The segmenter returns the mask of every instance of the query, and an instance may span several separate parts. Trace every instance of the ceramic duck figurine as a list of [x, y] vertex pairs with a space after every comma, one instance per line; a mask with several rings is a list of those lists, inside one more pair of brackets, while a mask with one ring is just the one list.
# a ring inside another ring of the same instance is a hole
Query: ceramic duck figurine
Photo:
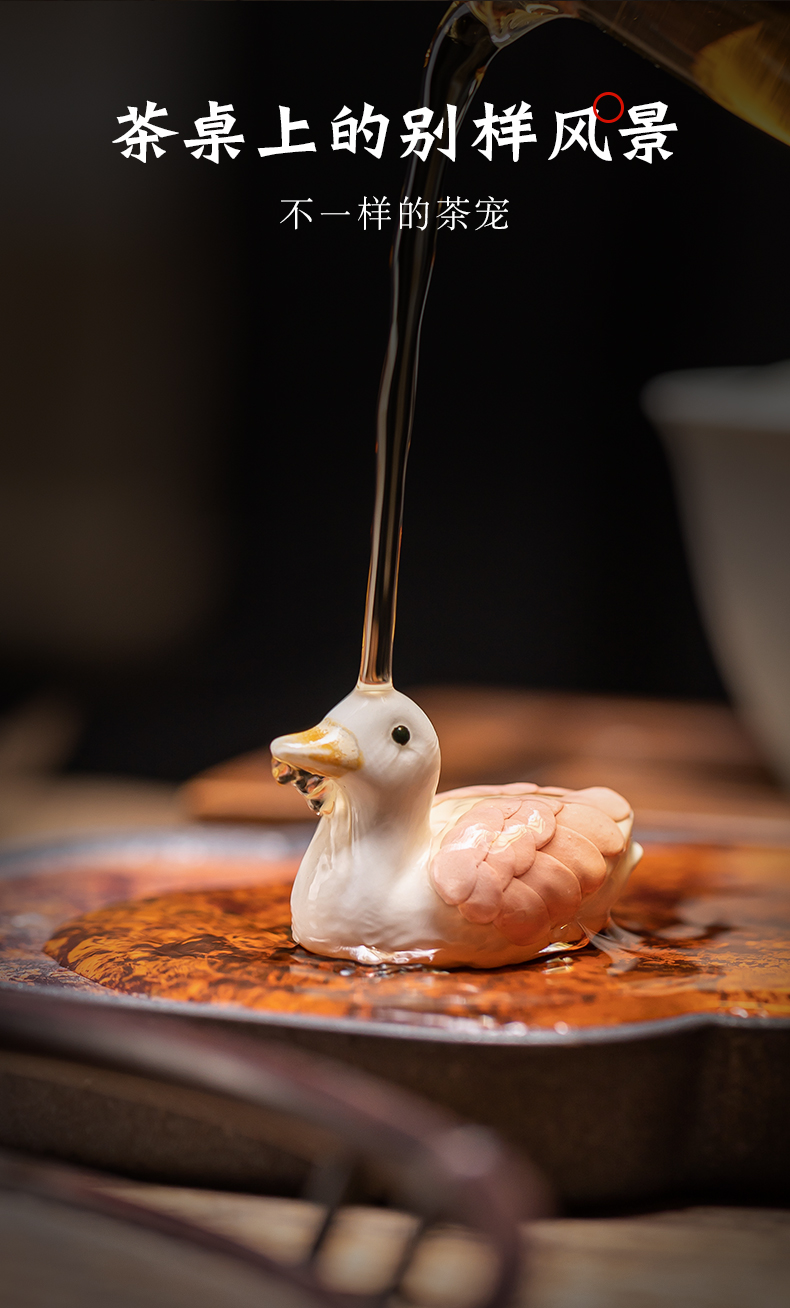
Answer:
[[414, 702], [391, 687], [359, 685], [312, 730], [277, 738], [271, 745], [274, 775], [280, 783], [294, 782], [321, 816], [318, 827], [299, 869], [291, 895], [293, 935], [303, 947], [317, 954], [373, 965], [382, 963], [490, 967], [522, 962], [545, 950], [574, 948], [602, 929], [642, 849], [630, 839], [633, 814], [624, 798], [604, 787], [573, 791], [525, 783], [472, 787], [436, 795], [440, 766], [439, 742], [430, 720]]

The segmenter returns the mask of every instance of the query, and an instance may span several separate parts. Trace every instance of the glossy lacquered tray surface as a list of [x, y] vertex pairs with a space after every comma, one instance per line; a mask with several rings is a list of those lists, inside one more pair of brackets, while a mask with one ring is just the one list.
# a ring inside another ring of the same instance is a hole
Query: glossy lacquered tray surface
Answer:
[[7, 852], [2, 861], [0, 982], [49, 992], [54, 1002], [109, 1003], [227, 1023], [339, 1057], [400, 1082], [498, 1128], [531, 1153], [566, 1197], [581, 1201], [722, 1186], [767, 1192], [779, 1185], [788, 1154], [781, 1109], [790, 1040], [789, 977], [790, 851], [648, 839], [646, 857], [617, 910], [618, 921], [632, 939], [631, 949], [589, 949], [491, 973], [359, 968], [306, 955], [289, 940], [287, 890], [309, 831], [291, 828], [264, 830], [192, 829], [102, 838]]

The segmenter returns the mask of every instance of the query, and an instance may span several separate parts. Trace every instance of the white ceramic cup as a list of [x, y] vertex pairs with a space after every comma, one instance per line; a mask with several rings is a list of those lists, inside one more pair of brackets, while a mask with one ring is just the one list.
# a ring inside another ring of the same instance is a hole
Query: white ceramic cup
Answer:
[[642, 393], [643, 408], [662, 435], [672, 463], [698, 597], [721, 672], [737, 704], [784, 782], [790, 786], [790, 361], [763, 367], [713, 369], [666, 374], [651, 381]]

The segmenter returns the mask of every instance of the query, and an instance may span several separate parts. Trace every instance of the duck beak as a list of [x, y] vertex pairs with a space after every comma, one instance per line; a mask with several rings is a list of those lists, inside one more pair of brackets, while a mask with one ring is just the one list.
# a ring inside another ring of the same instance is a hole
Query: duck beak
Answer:
[[329, 777], [339, 777], [350, 771], [359, 769], [362, 764], [362, 757], [354, 734], [330, 718], [326, 718], [315, 727], [303, 732], [279, 737], [272, 742], [270, 748], [275, 763], [284, 763], [303, 772]]

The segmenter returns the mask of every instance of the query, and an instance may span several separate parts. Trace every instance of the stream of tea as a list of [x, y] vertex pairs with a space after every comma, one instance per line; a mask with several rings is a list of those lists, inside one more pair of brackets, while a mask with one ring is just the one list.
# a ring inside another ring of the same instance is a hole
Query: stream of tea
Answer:
[[392, 300], [391, 323], [378, 403], [376, 492], [360, 676], [362, 685], [391, 685], [393, 647], [406, 470], [414, 412], [422, 321], [431, 278], [440, 212], [440, 198], [446, 160], [450, 133], [458, 130], [489, 65], [496, 54], [526, 32], [562, 15], [555, 5], [543, 4], [460, 3], [452, 5], [437, 31], [426, 59], [421, 102], [442, 122], [442, 136], [423, 158], [412, 154], [401, 198], [428, 203], [426, 224], [397, 230], [392, 251]]

